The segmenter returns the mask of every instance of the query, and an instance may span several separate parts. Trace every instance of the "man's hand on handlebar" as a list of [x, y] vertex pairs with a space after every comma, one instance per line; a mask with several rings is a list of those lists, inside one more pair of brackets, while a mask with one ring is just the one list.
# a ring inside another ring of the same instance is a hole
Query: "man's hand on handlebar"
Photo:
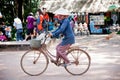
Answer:
[[47, 37], [52, 37], [52, 33], [50, 31], [47, 35]]

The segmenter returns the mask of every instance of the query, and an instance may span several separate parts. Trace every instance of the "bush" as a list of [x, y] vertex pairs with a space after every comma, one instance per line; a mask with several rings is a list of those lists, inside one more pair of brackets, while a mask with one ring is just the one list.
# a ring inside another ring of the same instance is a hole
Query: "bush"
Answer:
[[120, 34], [120, 31], [118, 31], [117, 34]]

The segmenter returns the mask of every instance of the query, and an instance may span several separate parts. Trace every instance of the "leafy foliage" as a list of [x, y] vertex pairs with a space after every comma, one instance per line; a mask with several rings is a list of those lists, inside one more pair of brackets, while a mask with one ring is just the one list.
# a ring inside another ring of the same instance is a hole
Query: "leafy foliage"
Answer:
[[120, 35], [120, 31], [119, 31], [116, 33]]
[[6, 24], [8, 25], [12, 25], [14, 17], [17, 15], [19, 17], [24, 21], [22, 22], [26, 22], [23, 20], [25, 20], [29, 12], [31, 12], [35, 13], [37, 9], [38, 5], [40, 1], [41, 0], [0, 0], [0, 5], [2, 5], [0, 8], [0, 10], [3, 15], [4, 22], [8, 23]]
[[7, 26], [12, 26], [12, 34], [11, 32], [12, 36], [13, 40], [12, 38], [13, 41], [15, 37], [15, 32], [16, 32], [15, 28], [13, 26], [13, 21], [16, 16], [17, 16], [21, 19], [23, 23], [23, 27], [24, 31], [23, 35], [25, 35], [26, 31], [26, 19], [29, 13], [30, 12], [31, 12], [35, 13], [38, 7], [38, 5], [40, 1], [41, 0], [0, 0], [0, 5], [2, 5], [0, 8], [0, 12], [2, 13], [3, 17], [3, 22], [5, 22]]

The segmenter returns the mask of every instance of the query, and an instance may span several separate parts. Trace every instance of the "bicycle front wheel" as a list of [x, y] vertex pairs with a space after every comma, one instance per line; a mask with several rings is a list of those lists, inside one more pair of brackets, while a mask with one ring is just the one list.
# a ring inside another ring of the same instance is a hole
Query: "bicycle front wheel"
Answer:
[[48, 65], [48, 59], [46, 55], [42, 53], [38, 50], [30, 50], [28, 51], [22, 56], [20, 64], [21, 64], [21, 67], [23, 71], [27, 74], [32, 76], [36, 76], [41, 74], [47, 69]]
[[91, 62], [91, 61], [90, 57], [86, 51], [79, 49], [70, 49], [72, 50], [68, 51], [67, 56], [70, 61], [72, 64], [66, 67], [65, 66], [66, 71], [73, 75], [81, 75], [87, 72], [90, 66]]

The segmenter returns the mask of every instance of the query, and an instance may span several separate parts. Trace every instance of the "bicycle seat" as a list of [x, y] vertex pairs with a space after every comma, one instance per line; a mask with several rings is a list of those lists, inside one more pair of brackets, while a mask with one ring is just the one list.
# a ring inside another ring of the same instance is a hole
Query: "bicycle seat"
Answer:
[[79, 48], [85, 50], [87, 50], [89, 48], [87, 47], [82, 46], [77, 43], [73, 44], [70, 46], [70, 49], [74, 48], [78, 49]]
[[77, 43], [73, 44], [69, 47], [72, 48], [79, 48], [80, 45]]

